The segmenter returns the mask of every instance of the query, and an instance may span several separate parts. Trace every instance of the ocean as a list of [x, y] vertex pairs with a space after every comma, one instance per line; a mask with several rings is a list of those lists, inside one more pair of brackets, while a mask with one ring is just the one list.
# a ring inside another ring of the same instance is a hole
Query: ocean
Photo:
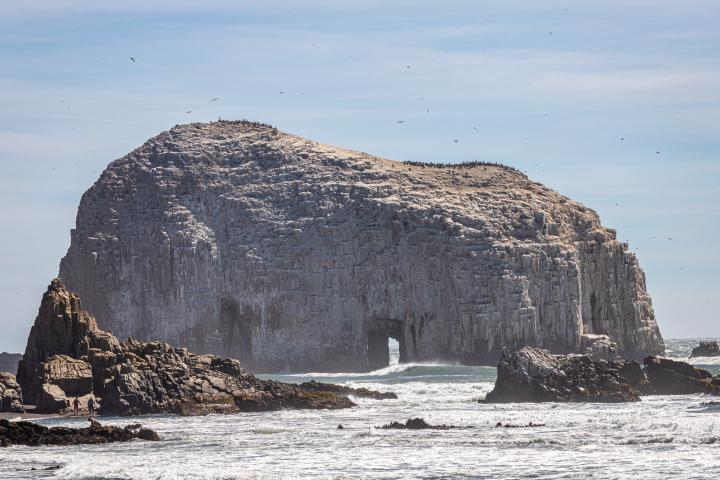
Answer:
[[[700, 395], [644, 397], [641, 402], [624, 404], [514, 404], [488, 405], [477, 403], [493, 388], [496, 368], [429, 364], [397, 364], [398, 350], [393, 346], [391, 366], [368, 374], [343, 374], [261, 375], [286, 382], [302, 382], [310, 379], [397, 392], [398, 400], [355, 399], [357, 408], [334, 411], [286, 411], [198, 417], [148, 416], [137, 418], [101, 418], [102, 423], [121, 425], [138, 421], [158, 431], [162, 441], [67, 447], [15, 447], [0, 449], [0, 478], [5, 479], [220, 479], [345, 478], [500, 479], [531, 478], [554, 479], [720, 479], [720, 404], [710, 404], [714, 398]], [[382, 430], [381, 425], [420, 416], [431, 423], [463, 427], [450, 430]], [[667, 357], [686, 360], [698, 338], [667, 341]], [[45, 425], [87, 426], [84, 419], [41, 419]], [[690, 362], [720, 374], [720, 359], [699, 359]], [[544, 426], [520, 428], [496, 428], [497, 422], [526, 425], [530, 422]]]

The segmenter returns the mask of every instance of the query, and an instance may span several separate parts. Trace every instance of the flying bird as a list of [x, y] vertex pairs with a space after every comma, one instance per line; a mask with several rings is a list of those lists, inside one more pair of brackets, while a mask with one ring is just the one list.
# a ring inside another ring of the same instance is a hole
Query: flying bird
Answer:
[[213, 97], [211, 100], [211, 102], [214, 102], [218, 100], [220, 98], [218, 97]]
[[620, 141], [624, 141], [624, 137], [622, 137], [621, 136]]
[[398, 120], [397, 123], [400, 124], [404, 123], [406, 121], [402, 120]]
[[188, 114], [191, 114], [192, 112], [193, 111], [189, 110], [184, 113]]
[[132, 57], [130, 57], [130, 60], [134, 63], [137, 61]]
[[452, 140], [455, 142], [453, 143], [459, 143], [459, 140], [457, 139]]
[[656, 151], [656, 154], [659, 155], [662, 153], [660, 151]]

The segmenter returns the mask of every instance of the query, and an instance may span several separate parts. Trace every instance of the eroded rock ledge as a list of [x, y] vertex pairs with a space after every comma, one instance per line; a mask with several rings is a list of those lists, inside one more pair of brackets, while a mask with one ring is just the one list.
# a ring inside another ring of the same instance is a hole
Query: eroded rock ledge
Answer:
[[68, 291], [57, 278], [50, 285], [43, 297], [38, 316], [30, 334], [24, 358], [20, 365], [18, 380], [29, 401], [36, 400], [39, 411], [58, 411], [70, 406], [67, 397], [99, 397], [102, 413], [127, 414], [161, 413], [200, 414], [213, 412], [226, 413], [245, 411], [273, 410], [282, 408], [331, 409], [351, 407], [355, 404], [345, 397], [354, 390], [329, 385], [335, 392], [320, 388], [306, 389], [296, 385], [261, 380], [244, 370], [238, 361], [210, 355], [195, 355], [182, 348], [176, 348], [161, 342], [119, 341], [110, 333], [99, 329], [94, 318], [82, 309], [79, 297]]
[[489, 393], [484, 401], [488, 403], [523, 402], [624, 402], [640, 400], [640, 395], [668, 395], [702, 393], [720, 395], [720, 378], [715, 378], [708, 372], [685, 363], [657, 357], [644, 358], [644, 369], [638, 362], [620, 360], [614, 361], [598, 360], [589, 355], [553, 355], [545, 350], [526, 347], [512, 353], [505, 351], [497, 368], [498, 374], [494, 390]]
[[697, 347], [694, 347], [691, 353], [690, 358], [703, 357], [720, 357], [720, 346], [717, 341], [713, 340], [714, 341], [701, 341]]

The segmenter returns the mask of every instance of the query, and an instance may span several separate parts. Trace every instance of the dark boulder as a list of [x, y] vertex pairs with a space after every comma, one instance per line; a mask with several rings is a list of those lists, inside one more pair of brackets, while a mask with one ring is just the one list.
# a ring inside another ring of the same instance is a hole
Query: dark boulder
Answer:
[[639, 401], [639, 395], [637, 387], [644, 380], [639, 365], [634, 362], [613, 362], [592, 359], [589, 355], [553, 355], [545, 350], [529, 347], [525, 347], [511, 354], [508, 350], [504, 350], [497, 368], [498, 375], [494, 390], [487, 395], [485, 402], [492, 403], [523, 402], [618, 402]]
[[423, 429], [440, 430], [446, 430], [450, 429], [459, 428], [459, 427], [444, 425], [432, 425], [427, 423], [424, 419], [420, 418], [415, 418], [411, 419], [408, 419], [404, 424], [396, 421], [394, 421], [379, 428], [386, 429], [400, 429], [419, 430]]
[[0, 446], [7, 447], [13, 445], [37, 446], [42, 445], [63, 445], [96, 444], [133, 440], [138, 439], [156, 441], [160, 439], [157, 433], [149, 429], [143, 428], [139, 425], [130, 425], [125, 427], [103, 426], [96, 422], [88, 428], [49, 427], [26, 421], [12, 422], [0, 419]]
[[714, 379], [711, 373], [703, 369], [696, 368], [688, 363], [657, 357], [648, 357], [644, 359], [645, 372], [652, 388], [653, 393], [661, 395], [675, 395], [701, 393], [720, 394], [720, 379]]
[[691, 353], [690, 358], [701, 357], [720, 357], [720, 346], [717, 341], [713, 340], [714, 341], [701, 341], [697, 347], [693, 348]]

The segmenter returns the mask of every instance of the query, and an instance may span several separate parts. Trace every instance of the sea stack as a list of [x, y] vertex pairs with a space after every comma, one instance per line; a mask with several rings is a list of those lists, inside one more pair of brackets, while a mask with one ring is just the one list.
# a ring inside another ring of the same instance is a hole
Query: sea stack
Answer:
[[61, 262], [60, 276], [70, 289], [80, 294], [100, 325], [122, 337], [163, 340], [195, 350], [239, 358], [249, 368], [265, 370], [371, 370], [388, 364], [388, 337], [399, 341], [401, 361], [445, 360], [473, 364], [496, 364], [504, 346], [512, 350], [528, 345], [560, 353], [590, 351], [598, 340], [605, 350], [629, 359], [664, 353], [664, 347], [638, 260], [592, 210], [528, 178], [525, 174], [505, 166], [478, 162], [454, 165], [399, 162], [317, 143], [252, 121], [180, 125], [155, 137], [126, 156], [111, 163], [81, 200], [68, 252]]

